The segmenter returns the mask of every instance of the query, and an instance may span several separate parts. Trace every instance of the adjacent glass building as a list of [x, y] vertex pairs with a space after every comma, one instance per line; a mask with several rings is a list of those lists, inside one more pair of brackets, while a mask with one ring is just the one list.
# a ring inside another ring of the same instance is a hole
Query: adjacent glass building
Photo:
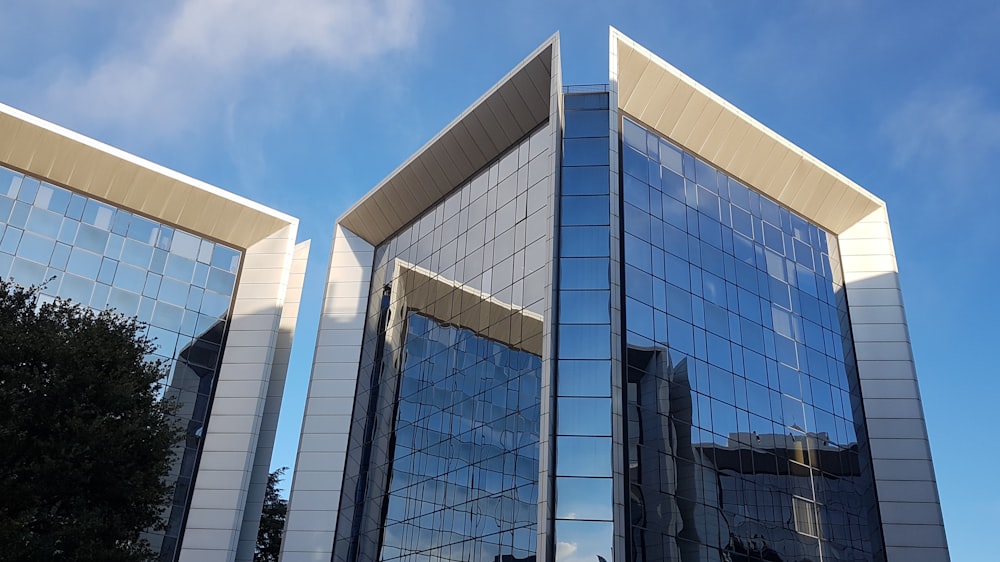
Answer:
[[282, 554], [285, 561], [550, 561], [631, 562], [948, 560], [948, 555], [884, 203], [613, 29], [608, 86], [563, 88], [558, 37], [553, 37], [338, 220]]
[[158, 347], [154, 359], [162, 359], [169, 369], [162, 393], [179, 404], [177, 417], [186, 439], [176, 447], [176, 461], [168, 477], [174, 496], [164, 511], [166, 529], [146, 534], [161, 560], [251, 560], [269, 465], [307, 247], [294, 246], [297, 220], [139, 159], [0, 104], [0, 276], [25, 286], [42, 285], [43, 299], [62, 297], [98, 310], [111, 309], [139, 318]]

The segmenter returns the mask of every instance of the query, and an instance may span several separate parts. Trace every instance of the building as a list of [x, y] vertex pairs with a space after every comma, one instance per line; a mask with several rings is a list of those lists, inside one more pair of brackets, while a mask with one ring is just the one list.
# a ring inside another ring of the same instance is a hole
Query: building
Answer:
[[908, 337], [885, 203], [618, 32], [611, 30], [608, 86], [563, 88], [558, 35], [547, 41], [338, 220], [283, 545], [283, 561], [549, 560], [568, 561], [852, 560], [943, 561], [948, 552]]
[[24, 285], [39, 284], [53, 276], [43, 294], [68, 298], [97, 309], [114, 308], [149, 324], [148, 333], [160, 345], [159, 354], [172, 367], [164, 392], [177, 399], [187, 439], [178, 449], [178, 460], [170, 477], [175, 487], [165, 531], [147, 534], [163, 560], [252, 560], [309, 243], [295, 244], [298, 220], [0, 104], [0, 275]]

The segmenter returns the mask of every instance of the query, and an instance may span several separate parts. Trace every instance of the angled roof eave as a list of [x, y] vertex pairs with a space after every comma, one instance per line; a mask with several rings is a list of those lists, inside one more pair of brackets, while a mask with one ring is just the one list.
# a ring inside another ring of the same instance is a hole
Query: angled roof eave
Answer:
[[[516, 142], [550, 118], [551, 88], [542, 91], [536, 84], [552, 84], [553, 76], [560, 71], [557, 66], [559, 39], [558, 32], [548, 39], [495, 85], [339, 218], [338, 223], [373, 245], [380, 244], [500, 155]], [[382, 220], [371, 220], [388, 201], [402, 199], [417, 203], [407, 206], [405, 213]], [[454, 145], [463, 146], [463, 158], [435, 158], [440, 148]], [[461, 178], [457, 184], [451, 180], [427, 182], [428, 172], [432, 178]]]
[[87, 137], [6, 105], [0, 103], [0, 163], [43, 180], [202, 235], [244, 249], [289, 225], [298, 224], [298, 219]]
[[[839, 234], [878, 208], [886, 206], [883, 201], [807, 152], [765, 126], [615, 29], [611, 27], [612, 57], [611, 65], [612, 81], [617, 77], [618, 107], [677, 143], [709, 160], [715, 165], [832, 232]], [[701, 116], [688, 115], [682, 109], [694, 105]], [[829, 201], [849, 201], [853, 203], [829, 208]], [[711, 147], [709, 155], [701, 152], [703, 147]], [[782, 165], [764, 165], [769, 163], [798, 163]]]

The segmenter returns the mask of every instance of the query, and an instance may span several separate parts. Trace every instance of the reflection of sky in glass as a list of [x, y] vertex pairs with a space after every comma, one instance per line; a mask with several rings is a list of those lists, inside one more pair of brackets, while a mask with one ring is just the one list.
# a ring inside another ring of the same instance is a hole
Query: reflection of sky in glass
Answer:
[[415, 312], [408, 313], [404, 345], [406, 360], [402, 367], [387, 502], [380, 560], [421, 557], [438, 560], [462, 560], [465, 552], [479, 552], [473, 559], [489, 561], [498, 554], [524, 557], [535, 553], [539, 425], [537, 400], [541, 365], [539, 357], [475, 335], [471, 330], [444, 325]]
[[[593, 554], [610, 551], [610, 533], [604, 533], [613, 517], [611, 465], [612, 439], [612, 342], [610, 274], [612, 200], [609, 181], [609, 98], [606, 92], [566, 95], [559, 222], [560, 281], [558, 303], [556, 394], [556, 447], [554, 493], [556, 526], [554, 538], [557, 560], [597, 560]], [[577, 535], [585, 528], [599, 531], [586, 537]], [[591, 523], [601, 521], [597, 528]]]
[[135, 315], [150, 325], [149, 332], [159, 346], [158, 354], [169, 360], [228, 313], [240, 261], [240, 252], [55, 186], [0, 168], [0, 276], [8, 277], [23, 285], [41, 284], [51, 277], [42, 294], [67, 298], [96, 309], [114, 308], [125, 315]]
[[[492, 562], [496, 555], [526, 557], [535, 553], [537, 505], [539, 404], [538, 374], [533, 368], [507, 373], [509, 358], [540, 355], [542, 321], [547, 305], [550, 228], [550, 129], [543, 125], [375, 249], [362, 355], [333, 555], [335, 560], [406, 557]], [[445, 321], [422, 336], [406, 334], [411, 311], [414, 323], [433, 318]], [[401, 282], [401, 264], [431, 279]], [[385, 534], [380, 536], [383, 513], [397, 522], [386, 521]], [[427, 543], [427, 534], [447, 534]], [[472, 320], [470, 310], [486, 311]], [[420, 366], [409, 363], [421, 356]]]
[[611, 447], [610, 440], [603, 438], [567, 436], [559, 436], [556, 441], [559, 460], [557, 467], [557, 474], [569, 476], [611, 476]]
[[[836, 292], [842, 290], [830, 262], [836, 259], [836, 247], [823, 230], [625, 119], [623, 126], [623, 185], [626, 268], [626, 322], [631, 343], [641, 346], [665, 345], [694, 359], [692, 389], [708, 397], [695, 414], [702, 427], [725, 441], [731, 433], [750, 430], [751, 420], [741, 423], [734, 407], [776, 422], [797, 432], [826, 433], [832, 442], [846, 445], [855, 441]], [[734, 374], [747, 379], [721, 384], [721, 380]]]
[[555, 522], [557, 540], [555, 558], [557, 562], [613, 562], [611, 547], [613, 540], [613, 523], [608, 522], [559, 520]]
[[721, 556], [761, 556], [761, 540], [784, 559], [816, 558], [821, 540], [829, 546], [826, 560], [871, 558], [866, 515], [871, 476], [860, 472], [848, 375], [842, 322], [846, 315], [835, 237], [626, 118], [623, 122], [622, 170], [629, 395], [629, 467], [633, 549], [647, 557], [674, 556], [686, 561]]
[[[170, 477], [176, 488], [162, 547], [168, 558], [175, 545], [188, 500], [188, 493], [201, 440], [196, 437], [204, 424], [222, 350], [223, 335], [241, 259], [239, 251], [22, 174], [0, 167], [0, 276], [26, 286], [45, 284], [42, 299], [65, 298], [97, 310], [112, 309], [146, 323], [146, 333], [158, 347], [153, 358], [163, 360], [171, 370], [163, 392], [181, 405], [177, 415], [191, 434]], [[161, 535], [150, 536], [154, 547], [160, 544]]]
[[563, 519], [600, 520], [608, 521], [612, 519], [612, 479], [604, 478], [591, 478], [557, 477], [556, 482], [557, 487], [556, 510], [556, 518]]

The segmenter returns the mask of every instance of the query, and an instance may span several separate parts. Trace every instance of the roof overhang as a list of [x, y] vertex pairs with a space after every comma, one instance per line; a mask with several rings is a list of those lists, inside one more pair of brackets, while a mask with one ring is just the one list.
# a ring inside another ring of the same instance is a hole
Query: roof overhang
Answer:
[[559, 39], [557, 34], [552, 36], [485, 94], [344, 214], [337, 222], [371, 244], [378, 245], [421, 214], [549, 118], [553, 75], [558, 72]]
[[610, 37], [612, 86], [617, 82], [618, 108], [648, 126], [831, 232], [838, 234], [875, 210], [884, 206], [884, 202], [836, 171], [757, 121], [612, 27]]
[[297, 224], [297, 219], [89, 138], [0, 103], [0, 163], [43, 180], [139, 213], [152, 218], [239, 248], [247, 248], [289, 224]]

